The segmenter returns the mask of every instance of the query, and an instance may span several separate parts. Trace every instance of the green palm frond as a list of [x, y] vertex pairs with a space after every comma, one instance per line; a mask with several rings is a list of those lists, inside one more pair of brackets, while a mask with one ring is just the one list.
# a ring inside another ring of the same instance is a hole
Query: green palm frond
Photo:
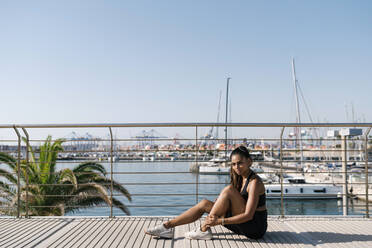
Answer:
[[80, 199], [74, 199], [74, 201], [69, 202], [65, 208], [65, 211], [66, 213], [71, 212], [73, 213], [83, 208], [84, 209], [93, 207], [101, 205], [106, 203], [101, 197], [97, 196], [90, 196], [92, 197], [88, 197]]
[[[113, 187], [114, 191], [116, 191], [122, 194], [130, 201], [132, 200], [130, 193], [127, 190], [127, 189], [122, 186], [122, 185], [115, 181], [112, 181], [113, 183]], [[94, 177], [94, 182], [102, 185], [106, 185], [104, 187], [109, 190], [111, 188], [111, 180], [105, 177], [101, 177], [99, 176], [95, 178]]]
[[17, 184], [17, 176], [16, 171], [14, 172], [10, 172], [3, 169], [0, 169], [0, 176], [8, 180], [9, 182], [13, 184]]
[[79, 188], [76, 192], [78, 196], [76, 197], [84, 199], [90, 195], [99, 195], [109, 206], [111, 202], [111, 201], [108, 193], [105, 188], [101, 185], [96, 183], [90, 183], [80, 187]]
[[48, 136], [45, 142], [42, 146], [40, 146], [39, 165], [38, 171], [40, 179], [41, 179], [41, 183], [46, 184], [48, 179], [49, 169], [47, 161], [48, 152], [49, 150], [51, 137], [49, 136]]
[[0, 181], [0, 192], [2, 192], [6, 193], [11, 196], [16, 196], [16, 190], [8, 184], [4, 182]]
[[104, 174], [102, 175], [106, 175], [107, 173], [106, 169], [100, 164], [95, 162], [83, 162], [85, 163], [81, 163], [78, 165], [73, 169], [74, 173], [87, 172], [98, 172]]
[[30, 157], [30, 159], [29, 157], [31, 163], [35, 164], [36, 162], [35, 155], [31, 145], [30, 144], [28, 140], [24, 137], [22, 137], [22, 139], [26, 145], [27, 146]]
[[63, 139], [58, 139], [51, 145], [50, 150], [48, 156], [48, 160], [50, 169], [49, 169], [52, 174], [52, 176], [55, 171], [56, 162], [58, 157], [58, 153], [62, 151], [63, 151], [62, 143], [66, 140]]
[[63, 170], [59, 172], [59, 180], [58, 178], [59, 183], [63, 183], [68, 182], [72, 184], [74, 189], [77, 190], [78, 188], [78, 182], [76, 177], [73, 171], [72, 170], [67, 168], [68, 169], [63, 169]]
[[120, 209], [125, 213], [128, 215], [130, 215], [130, 211], [129, 210], [122, 202], [115, 198], [112, 199], [113, 203], [113, 207], [114, 206]]
[[63, 150], [62, 144], [64, 141], [64, 139], [59, 139], [55, 141], [52, 144], [52, 137], [49, 135], [44, 143], [40, 148], [39, 169], [41, 180], [44, 183], [52, 183], [55, 179], [55, 170], [56, 162], [58, 157], [58, 153]]
[[16, 170], [17, 168], [17, 160], [10, 155], [6, 153], [1, 152], [0, 155], [0, 163], [4, 163], [5, 164], [9, 167], [10, 167], [11, 170]]

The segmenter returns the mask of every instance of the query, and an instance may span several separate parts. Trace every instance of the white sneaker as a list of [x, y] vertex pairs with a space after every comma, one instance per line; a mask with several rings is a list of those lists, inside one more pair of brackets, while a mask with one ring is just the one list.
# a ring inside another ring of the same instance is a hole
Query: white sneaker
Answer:
[[202, 232], [200, 228], [198, 228], [196, 229], [185, 233], [185, 238], [197, 240], [211, 240], [213, 235], [210, 228], [206, 229], [208, 230], [204, 232]]
[[145, 233], [150, 235], [155, 236], [162, 238], [173, 238], [173, 228], [168, 228], [170, 229], [165, 228], [163, 224], [150, 228], [148, 228], [145, 232]]

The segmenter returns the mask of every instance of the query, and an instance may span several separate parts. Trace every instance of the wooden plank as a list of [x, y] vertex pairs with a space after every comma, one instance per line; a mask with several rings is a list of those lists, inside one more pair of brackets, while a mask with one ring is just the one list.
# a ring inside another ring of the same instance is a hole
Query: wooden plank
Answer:
[[127, 243], [129, 243], [131, 238], [134, 234], [135, 229], [136, 231], [137, 226], [141, 224], [141, 223], [138, 218], [132, 218], [134, 219], [130, 219], [128, 225], [126, 225], [125, 229], [122, 230], [122, 232], [118, 234], [118, 238], [116, 239], [112, 245], [112, 247], [125, 247]]
[[87, 245], [88, 244], [84, 243], [88, 238], [93, 236], [96, 229], [100, 229], [99, 228], [104, 221], [103, 219], [91, 219], [87, 221], [91, 222], [90, 223], [90, 225], [88, 226], [77, 235], [73, 238], [75, 239], [70, 241], [72, 242], [66, 244], [67, 247], [67, 245], [71, 247], [86, 247]]
[[[297, 230], [294, 230], [289, 224], [288, 226], [288, 221], [281, 221], [280, 223], [279, 221], [280, 227], [281, 232], [282, 230], [282, 235], [285, 236], [289, 235], [288, 236], [293, 242], [297, 246], [305, 247], [306, 248], [313, 247], [314, 245], [314, 243], [310, 240], [301, 235], [300, 234]], [[278, 221], [277, 221], [272, 224], [278, 223]]]
[[271, 223], [272, 226], [275, 230], [276, 237], [278, 241], [278, 243], [282, 246], [291, 248], [302, 247], [303, 244], [297, 242], [291, 237], [290, 232], [287, 232], [283, 231], [283, 228], [282, 221], [278, 221]]
[[45, 222], [42, 226], [37, 229], [30, 230], [27, 234], [20, 235], [20, 239], [14, 239], [12, 243], [7, 244], [8, 247], [14, 247], [27, 246], [32, 247], [32, 246], [37, 244], [51, 235], [57, 230], [67, 224], [66, 221], [64, 225], [63, 221], [59, 220], [57, 221], [49, 221]]
[[132, 247], [135, 248], [146, 247], [141, 245], [144, 243], [145, 236], [150, 236], [145, 234], [145, 229], [147, 229], [151, 221], [150, 217], [145, 219], [143, 219], [143, 224], [142, 228], [138, 231], [138, 236], [137, 236], [135, 241]]
[[30, 232], [34, 231], [43, 226], [43, 222], [34, 221], [29, 223], [28, 223], [24, 221], [19, 221], [19, 224], [15, 230], [10, 229], [8, 233], [3, 234], [0, 239], [0, 246], [3, 247], [9, 246], [15, 242], [21, 239], [23, 235], [27, 235], [28, 232]]
[[[352, 245], [355, 247], [361, 247], [370, 248], [371, 246], [371, 244], [365, 244], [367, 243], [362, 241], [368, 237], [371, 237], [371, 235], [365, 234], [366, 228], [368, 228], [369, 227], [364, 227], [364, 223], [360, 221], [350, 221], [348, 225], [347, 224], [347, 229], [346, 231], [344, 227], [343, 229], [343, 233], [347, 233], [347, 231], [352, 231], [348, 234], [352, 234], [354, 238], [359, 240], [354, 240], [352, 241]], [[343, 222], [343, 226], [345, 227], [345, 225]]]
[[269, 226], [268, 224], [268, 229], [266, 233], [262, 239], [269, 247], [274, 248], [280, 247], [284, 247], [286, 246], [282, 246], [279, 242], [277, 236], [275, 225], [274, 224], [273, 226], [274, 222], [270, 222]]
[[339, 237], [339, 241], [338, 243], [342, 242], [343, 243], [337, 247], [363, 247], [362, 243], [358, 245], [359, 242], [357, 240], [353, 240], [353, 237], [360, 237], [360, 232], [358, 232], [358, 235], [354, 235], [356, 234], [354, 227], [353, 229], [353, 221], [350, 221], [346, 226], [343, 222], [339, 221], [329, 221], [330, 224], [333, 229], [334, 227], [335, 232], [334, 236]]
[[345, 244], [346, 239], [344, 242], [340, 242], [342, 238], [340, 237], [338, 228], [333, 221], [318, 221], [317, 224], [317, 226], [321, 226], [322, 227], [315, 232], [315, 233], [319, 233], [319, 230], [321, 230], [322, 234], [324, 237], [324, 243], [325, 243], [332, 247], [332, 246], [337, 245], [338, 248], [346, 248], [348, 247], [346, 243]]
[[132, 220], [131, 222], [130, 219], [122, 218], [124, 219], [120, 219], [119, 222], [114, 224], [113, 229], [114, 230], [110, 230], [110, 234], [107, 236], [106, 234], [94, 247], [102, 248], [100, 247], [117, 247], [113, 244], [116, 242], [116, 243], [119, 242], [122, 237], [121, 236], [121, 235], [125, 235], [125, 233], [128, 229], [129, 225], [132, 224]]
[[13, 229], [14, 226], [18, 225], [18, 223], [17, 219], [0, 219], [0, 235], [1, 235], [5, 232], [9, 230], [9, 228]]
[[128, 219], [128, 220], [123, 228], [119, 229], [109, 247], [118, 247], [120, 242], [128, 236], [130, 236], [133, 228], [137, 225], [138, 221], [134, 221], [136, 220], [133, 218]]
[[74, 219], [70, 224], [70, 225], [64, 228], [58, 233], [51, 238], [46, 247], [50, 248], [59, 247], [64, 247], [64, 244], [68, 243], [74, 238], [76, 234], [80, 229], [84, 229], [85, 227], [89, 225], [89, 223], [87, 220], [83, 221], [78, 219]]
[[217, 239], [221, 241], [221, 245], [224, 247], [237, 247], [235, 242], [229, 242], [225, 233], [222, 229], [221, 226], [218, 225], [213, 227], [214, 232], [213, 233], [213, 239]]
[[222, 226], [220, 226], [221, 231], [225, 233], [226, 240], [228, 241], [231, 247], [235, 247], [242, 248], [250, 247], [261, 248], [261, 247], [260, 243], [255, 240], [250, 239], [243, 235], [239, 235]]
[[[6, 242], [9, 236], [12, 236], [22, 231], [24, 231], [30, 228], [30, 224], [28, 225], [26, 224], [28, 223], [23, 220], [16, 220], [14, 224], [15, 225], [10, 226], [0, 234], [0, 243], [2, 242]], [[33, 221], [31, 224], [32, 225], [38, 225], [38, 222]]]
[[85, 219], [87, 220], [79, 220], [82, 222], [86, 222], [86, 226], [85, 224], [83, 228], [82, 226], [73, 233], [71, 233], [69, 237], [63, 242], [64, 243], [59, 245], [61, 246], [62, 244], [64, 248], [67, 247], [77, 247], [81, 244], [82, 240], [84, 240], [86, 235], [89, 235], [89, 232], [94, 229], [95, 225], [99, 222], [99, 219], [93, 219], [95, 220], [89, 219]]
[[[150, 244], [152, 240], [152, 236], [150, 235], [145, 234], [142, 245], [142, 247], [153, 247], [155, 246], [150, 246]], [[144, 228], [145, 229], [147, 229], [156, 225], [156, 223], [157, 219], [155, 218], [148, 218], [148, 222], [149, 221], [147, 225], [145, 223]]]
[[[3, 247], [8, 247], [16, 243], [17, 241], [22, 240], [23, 236], [23, 235], [28, 236], [31, 231], [36, 230], [29, 225], [27, 225], [27, 222], [23, 220], [19, 220], [16, 229], [9, 229], [8, 232], [4, 233], [3, 234], [0, 240], [0, 246]], [[37, 228], [41, 226], [42, 224], [43, 223], [35, 222], [30, 223], [30, 224]]]
[[[120, 243], [119, 246], [120, 247], [126, 247], [130, 248], [134, 247], [134, 244], [138, 242], [142, 242], [139, 239], [139, 234], [142, 233], [143, 233], [143, 228], [145, 221], [145, 219], [143, 218], [137, 220], [138, 222], [135, 229], [133, 231], [129, 239], [125, 242]], [[123, 246], [124, 245], [126, 246]]]
[[174, 237], [172, 243], [173, 246], [172, 247], [178, 248], [178, 247], [182, 248], [183, 247], [190, 247], [189, 245], [189, 241], [184, 238], [184, 234], [188, 229], [188, 225], [180, 225], [182, 226], [177, 226], [175, 229]]
[[[270, 238], [270, 233], [274, 230], [272, 226], [273, 221], [269, 219], [268, 218], [267, 225], [267, 230], [265, 235], [261, 238], [255, 241], [263, 248], [270, 248], [279, 247], [275, 244], [271, 243]], [[278, 221], [276, 218], [275, 221]]]
[[[312, 225], [306, 222], [300, 221], [287, 221], [286, 224], [289, 225], [292, 229], [297, 230], [297, 232], [302, 238], [307, 240], [313, 244], [314, 246], [321, 245], [321, 247], [331, 247], [322, 241], [319, 241], [326, 238], [326, 235], [323, 235], [323, 238], [316, 234], [311, 232], [312, 230], [313, 232], [314, 228]], [[314, 230], [318, 230], [322, 227], [319, 227]], [[314, 222], [316, 221], [311, 221]]]
[[[215, 233], [213, 233], [213, 237], [219, 238], [224, 240], [226, 243], [224, 247], [239, 248], [238, 244], [231, 238], [234, 234], [222, 226], [220, 225], [218, 225], [214, 227]], [[246, 246], [241, 246], [244, 247]]]
[[99, 227], [95, 229], [94, 233], [87, 237], [84, 243], [84, 247], [92, 247], [102, 239], [102, 237], [111, 232], [111, 228], [113, 227], [116, 222], [120, 222], [115, 218], [111, 218], [111, 219], [104, 220]]

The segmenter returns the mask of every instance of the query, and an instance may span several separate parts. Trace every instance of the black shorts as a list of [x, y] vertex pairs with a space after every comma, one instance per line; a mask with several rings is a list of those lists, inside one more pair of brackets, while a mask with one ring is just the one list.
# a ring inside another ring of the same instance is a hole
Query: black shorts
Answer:
[[[223, 226], [237, 234], [242, 235], [244, 235], [249, 238], [256, 239], [262, 238], [265, 233], [266, 233], [267, 227], [267, 211], [266, 210], [262, 211], [256, 211], [254, 215], [253, 219], [247, 222], [238, 224], [228, 224]], [[227, 212], [225, 216], [225, 218], [232, 217], [232, 216], [231, 212]]]

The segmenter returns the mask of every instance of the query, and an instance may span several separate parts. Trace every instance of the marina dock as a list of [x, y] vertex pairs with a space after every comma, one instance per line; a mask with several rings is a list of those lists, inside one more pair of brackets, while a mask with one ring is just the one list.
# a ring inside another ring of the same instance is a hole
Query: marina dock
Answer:
[[208, 241], [198, 240], [189, 240], [184, 238], [184, 233], [198, 226], [201, 222], [175, 227], [174, 239], [160, 239], [145, 235], [143, 230], [151, 226], [159, 224], [171, 217], [118, 217], [114, 218], [100, 217], [37, 217], [28, 219], [0, 218], [0, 247], [111, 247], [149, 247], [202, 248], [233, 247], [240, 248], [254, 247], [267, 248], [296, 247], [372, 247], [372, 219], [357, 217], [340, 217], [336, 216], [306, 217], [301, 216], [281, 218], [270, 216], [269, 220], [268, 231], [262, 239], [257, 240], [249, 239], [244, 236], [238, 235], [221, 226], [212, 227], [213, 239]]

